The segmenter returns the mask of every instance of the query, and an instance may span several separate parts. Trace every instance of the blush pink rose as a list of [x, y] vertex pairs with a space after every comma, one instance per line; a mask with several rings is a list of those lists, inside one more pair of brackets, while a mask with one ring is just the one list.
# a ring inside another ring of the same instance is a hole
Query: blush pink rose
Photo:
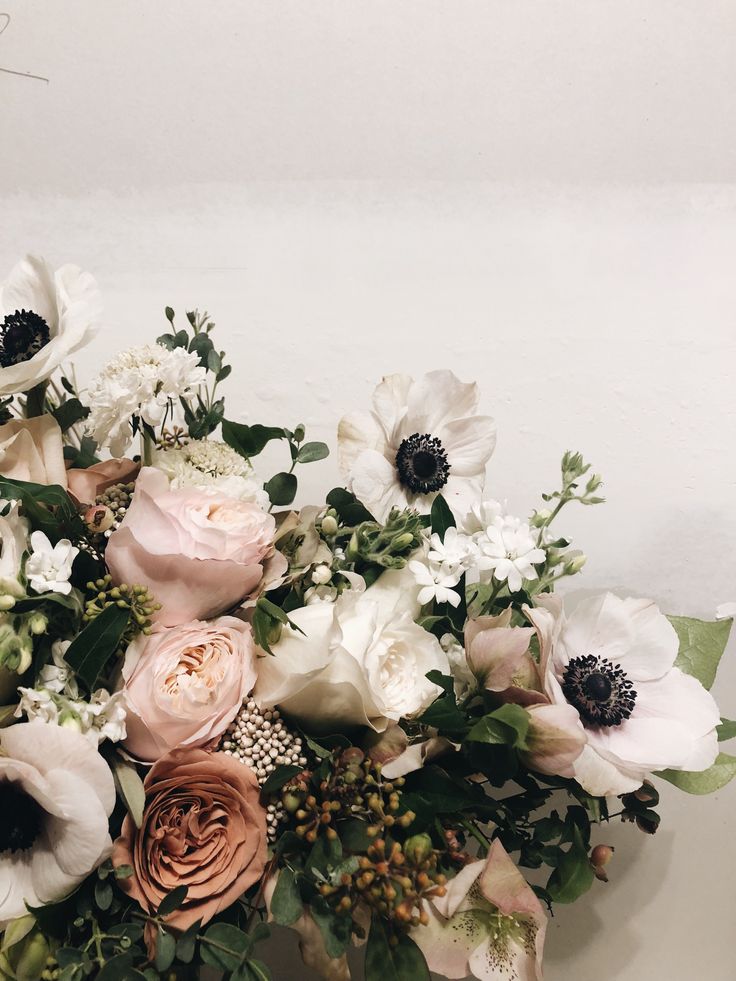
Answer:
[[110, 538], [106, 551], [106, 562], [115, 583], [143, 584], [149, 587], [162, 607], [154, 619], [166, 626], [174, 626], [195, 619], [208, 619], [233, 607], [256, 590], [263, 576], [263, 564], [274, 552], [275, 519], [255, 504], [193, 487], [171, 490], [166, 474], [153, 468], [143, 468], [137, 480], [135, 494], [121, 526]]
[[126, 458], [119, 458], [101, 462], [86, 469], [72, 468], [67, 471], [68, 491], [81, 503], [92, 504], [96, 497], [110, 487], [119, 483], [132, 483], [136, 478], [140, 469], [140, 464]]
[[223, 617], [209, 622], [194, 621], [171, 628], [157, 626], [149, 636], [139, 635], [128, 647], [123, 668], [124, 687], [127, 710], [125, 748], [143, 762], [153, 762], [177, 747], [206, 746], [222, 734], [239, 711], [244, 698], [253, 688], [257, 674], [257, 656], [250, 625], [233, 617]]

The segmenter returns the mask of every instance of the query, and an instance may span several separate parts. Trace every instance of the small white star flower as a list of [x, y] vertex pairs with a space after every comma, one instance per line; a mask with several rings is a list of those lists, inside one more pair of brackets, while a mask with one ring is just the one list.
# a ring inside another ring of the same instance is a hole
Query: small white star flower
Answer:
[[476, 540], [481, 554], [478, 565], [481, 571], [491, 570], [494, 578], [500, 582], [507, 581], [510, 592], [516, 592], [521, 589], [523, 581], [535, 580], [539, 577], [534, 565], [545, 562], [546, 552], [538, 546], [537, 538], [529, 525], [512, 516], [499, 516], [477, 536]]
[[437, 532], [431, 535], [429, 545], [428, 559], [432, 562], [443, 565], [448, 570], [464, 572], [476, 564], [478, 557], [478, 547], [471, 537], [460, 532], [454, 527], [448, 527], [445, 532], [443, 540]]
[[462, 570], [453, 570], [443, 564], [431, 562], [427, 564], [418, 560], [412, 560], [408, 566], [416, 582], [421, 588], [418, 594], [418, 601], [422, 606], [434, 600], [439, 603], [446, 602], [456, 608], [459, 604], [462, 597], [452, 588], [458, 584], [462, 576]]
[[31, 587], [38, 593], [53, 592], [68, 595], [71, 591], [72, 587], [69, 581], [73, 563], [80, 551], [67, 539], [62, 539], [54, 547], [44, 532], [34, 531], [30, 537], [32, 553], [27, 561], [25, 571]]

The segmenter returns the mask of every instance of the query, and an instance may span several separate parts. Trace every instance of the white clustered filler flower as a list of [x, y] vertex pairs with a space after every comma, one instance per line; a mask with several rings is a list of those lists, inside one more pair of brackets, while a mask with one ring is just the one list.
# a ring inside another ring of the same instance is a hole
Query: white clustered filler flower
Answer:
[[27, 561], [25, 571], [31, 586], [37, 593], [55, 592], [64, 595], [69, 595], [72, 587], [69, 581], [73, 563], [80, 551], [67, 539], [62, 539], [54, 547], [44, 532], [34, 531], [30, 539], [32, 553]]
[[74, 673], [64, 656], [70, 645], [70, 641], [57, 641], [52, 646], [52, 663], [46, 665], [40, 670], [36, 688], [19, 687], [21, 699], [15, 714], [19, 718], [24, 712], [30, 722], [36, 720], [73, 729], [80, 732], [96, 747], [107, 738], [112, 742], [119, 742], [126, 738], [126, 705], [123, 691], [111, 693], [102, 688], [94, 691], [88, 702], [81, 698]]
[[[260, 710], [252, 698], [246, 702], [227, 730], [220, 745], [220, 750], [248, 766], [254, 771], [259, 782], [262, 786], [278, 765], [296, 765], [305, 767], [307, 763], [301, 738], [290, 730], [283, 721], [277, 709]], [[284, 809], [271, 802], [267, 807], [267, 827], [269, 839], [275, 841], [278, 834], [278, 828], [285, 816]]]
[[461, 596], [455, 589], [465, 572], [477, 565], [479, 553], [478, 546], [472, 537], [459, 531], [454, 527], [448, 527], [442, 537], [436, 532], [429, 539], [429, 546], [425, 560], [414, 559], [407, 564], [416, 582], [421, 588], [418, 597], [419, 604], [423, 605], [433, 600], [439, 603], [448, 602], [455, 608], [460, 604]]
[[476, 517], [484, 513], [494, 515], [489, 523], [475, 535], [475, 542], [479, 550], [478, 567], [481, 572], [490, 570], [494, 578], [500, 582], [507, 581], [510, 592], [516, 592], [520, 590], [524, 581], [536, 580], [538, 575], [535, 565], [545, 562], [546, 552], [539, 545], [538, 535], [529, 525], [515, 516], [498, 514], [494, 501], [487, 505], [483, 505]]
[[169, 350], [160, 345], [147, 345], [126, 350], [108, 363], [90, 388], [89, 397], [90, 415], [87, 421], [87, 430], [100, 446], [108, 447], [114, 456], [123, 456], [130, 443], [132, 434], [128, 421], [134, 416], [154, 428], [160, 426], [175, 402], [194, 393], [205, 380], [207, 370], [200, 366], [198, 354], [179, 348]]
[[254, 474], [250, 462], [226, 444], [219, 441], [202, 439], [189, 441], [185, 446], [157, 450], [153, 456], [152, 465], [165, 473], [169, 479], [172, 490], [192, 486], [207, 490], [212, 489], [244, 501], [253, 501], [267, 511], [269, 504], [268, 496]]

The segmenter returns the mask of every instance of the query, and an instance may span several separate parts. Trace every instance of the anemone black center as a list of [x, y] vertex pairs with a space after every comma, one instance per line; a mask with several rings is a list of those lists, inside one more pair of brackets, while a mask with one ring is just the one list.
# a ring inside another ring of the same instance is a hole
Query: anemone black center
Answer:
[[414, 493], [423, 494], [435, 492], [444, 487], [448, 480], [450, 469], [446, 451], [439, 439], [428, 434], [415, 433], [402, 441], [396, 456], [396, 466], [400, 482]]
[[617, 726], [630, 717], [635, 705], [637, 694], [632, 683], [621, 668], [607, 659], [594, 655], [584, 655], [571, 659], [563, 674], [562, 689], [567, 700], [577, 709], [584, 723], [596, 726], [610, 727]]
[[0, 366], [7, 367], [28, 361], [44, 347], [50, 340], [50, 331], [47, 323], [42, 317], [32, 311], [23, 309], [7, 315], [0, 327]]
[[0, 785], [0, 853], [7, 851], [15, 852], [31, 848], [41, 831], [44, 812], [40, 805], [15, 782], [3, 781]]

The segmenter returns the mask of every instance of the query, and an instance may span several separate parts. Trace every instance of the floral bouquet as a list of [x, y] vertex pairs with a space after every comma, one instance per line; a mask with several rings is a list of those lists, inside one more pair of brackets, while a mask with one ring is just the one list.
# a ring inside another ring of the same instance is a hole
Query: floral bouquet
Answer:
[[[545, 929], [554, 904], [574, 902], [607, 877], [606, 825], [615, 818], [653, 835], [660, 821], [654, 775], [694, 794], [716, 790], [736, 774], [736, 758], [718, 751], [718, 741], [736, 735], [709, 693], [732, 623], [666, 616], [650, 600], [603, 594], [562, 602], [554, 587], [582, 570], [586, 558], [556, 529], [564, 507], [599, 505], [601, 481], [577, 453], [564, 453], [559, 483], [527, 519], [516, 517], [482, 490], [496, 435], [491, 418], [477, 414], [478, 389], [442, 369], [416, 381], [400, 373], [383, 378], [366, 413], [348, 413], [338, 425], [337, 448], [345, 485], [330, 491], [323, 502], [294, 509], [299, 468], [327, 457], [327, 445], [306, 440], [304, 426], [245, 424], [228, 418], [220, 387], [232, 372], [205, 313], [164, 311], [169, 326], [153, 344], [119, 353], [84, 391], [69, 360], [101, 322], [97, 292], [90, 275], [28, 257], [13, 270], [0, 293], [0, 684], [0, 978], [22, 980], [197, 978], [205, 965], [236, 981], [271, 978], [259, 945], [276, 923], [298, 931], [303, 962], [325, 979], [349, 979], [347, 950], [361, 947], [368, 981], [422, 981], [429, 973], [488, 981], [540, 978]], [[287, 465], [274, 475], [256, 474], [253, 463], [268, 444], [280, 444]]]

